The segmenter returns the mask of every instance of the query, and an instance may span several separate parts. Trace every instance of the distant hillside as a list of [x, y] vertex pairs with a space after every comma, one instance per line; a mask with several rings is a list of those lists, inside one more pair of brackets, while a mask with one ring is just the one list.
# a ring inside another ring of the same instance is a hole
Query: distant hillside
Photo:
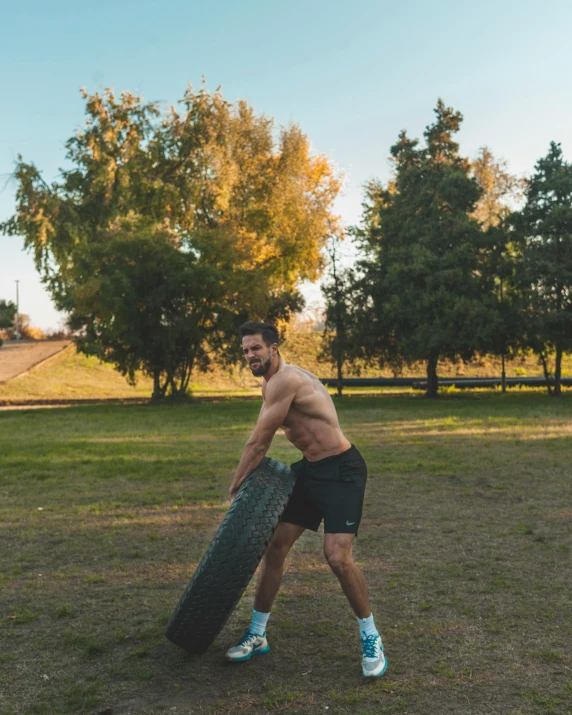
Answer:
[[33, 340], [11, 340], [4, 343], [0, 348], [0, 383], [9, 381], [38, 365], [42, 362], [50, 359], [69, 345], [70, 340], [43, 340], [39, 341]]

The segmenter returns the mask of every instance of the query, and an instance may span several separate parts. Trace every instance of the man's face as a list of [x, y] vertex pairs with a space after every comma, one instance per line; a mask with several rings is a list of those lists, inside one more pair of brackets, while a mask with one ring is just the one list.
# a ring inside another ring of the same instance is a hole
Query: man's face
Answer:
[[274, 351], [272, 349], [274, 346], [267, 347], [264, 342], [260, 334], [248, 335], [242, 338], [243, 352], [252, 372], [256, 376], [263, 376], [267, 371], [271, 364]]

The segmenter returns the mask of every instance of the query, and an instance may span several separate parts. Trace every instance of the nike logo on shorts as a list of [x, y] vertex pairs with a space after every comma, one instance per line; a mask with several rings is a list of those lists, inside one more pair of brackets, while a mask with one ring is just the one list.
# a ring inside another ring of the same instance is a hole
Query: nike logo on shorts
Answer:
[[352, 522], [346, 521], [346, 526], [350, 526], [355, 524], [358, 522]]

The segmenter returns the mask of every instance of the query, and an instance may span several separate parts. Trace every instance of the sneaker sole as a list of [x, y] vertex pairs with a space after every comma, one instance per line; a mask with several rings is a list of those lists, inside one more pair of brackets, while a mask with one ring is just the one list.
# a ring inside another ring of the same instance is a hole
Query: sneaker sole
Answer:
[[386, 672], [388, 663], [387, 658], [385, 658], [385, 662], [383, 667], [382, 670], [378, 673], [374, 675], [365, 675], [362, 670], [362, 675], [364, 679], [374, 678], [378, 678], [380, 677]]
[[252, 651], [251, 653], [247, 655], [242, 657], [236, 658], [225, 656], [228, 662], [244, 662], [249, 660], [255, 655], [260, 655], [268, 653], [271, 650], [269, 645], [262, 649]]

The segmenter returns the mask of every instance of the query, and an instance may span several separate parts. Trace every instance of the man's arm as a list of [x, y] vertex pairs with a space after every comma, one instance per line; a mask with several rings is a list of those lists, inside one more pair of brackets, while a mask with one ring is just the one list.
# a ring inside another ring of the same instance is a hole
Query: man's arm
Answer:
[[277, 374], [269, 380], [266, 390], [265, 401], [261, 410], [255, 429], [245, 445], [240, 461], [229, 490], [231, 501], [240, 487], [250, 473], [259, 465], [270, 446], [275, 433], [285, 420], [295, 395], [295, 388], [294, 383], [290, 376]]

